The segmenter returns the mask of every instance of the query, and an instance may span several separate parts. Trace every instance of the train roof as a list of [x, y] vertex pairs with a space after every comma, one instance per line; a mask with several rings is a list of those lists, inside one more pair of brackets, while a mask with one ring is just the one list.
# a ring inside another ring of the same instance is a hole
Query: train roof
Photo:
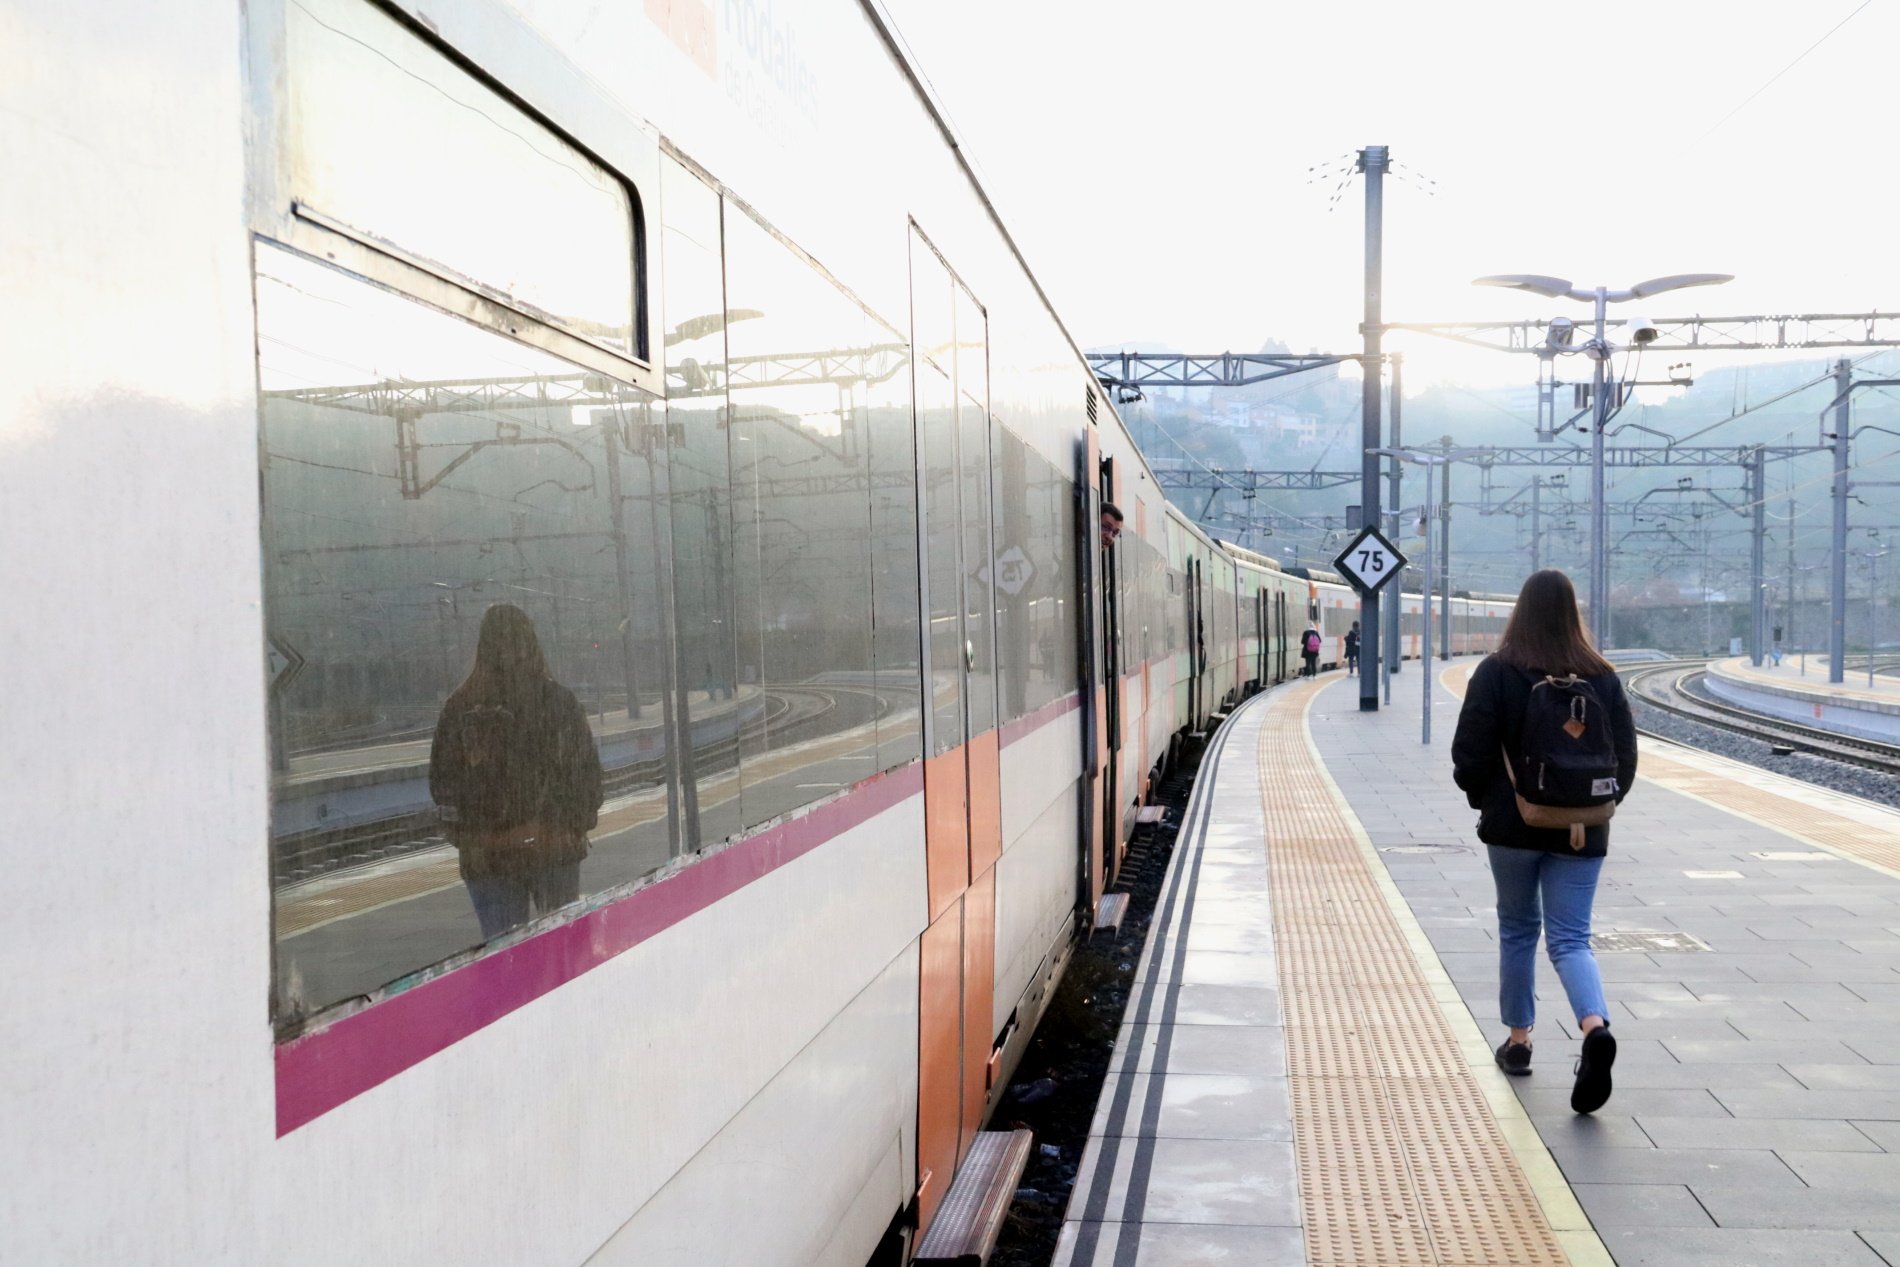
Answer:
[[1235, 559], [1272, 571], [1284, 571], [1278, 560], [1260, 553], [1214, 537], [1215, 544]]

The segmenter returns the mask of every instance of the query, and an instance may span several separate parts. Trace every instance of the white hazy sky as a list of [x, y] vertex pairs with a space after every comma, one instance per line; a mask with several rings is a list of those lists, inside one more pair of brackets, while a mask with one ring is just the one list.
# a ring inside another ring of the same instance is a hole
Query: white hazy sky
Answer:
[[[1297, 349], [1355, 350], [1362, 307], [1363, 200], [1357, 182], [1329, 213], [1334, 178], [1309, 185], [1310, 166], [1331, 169], [1362, 145], [1384, 143], [1412, 182], [1435, 181], [1433, 197], [1401, 179], [1387, 181], [1386, 320], [1473, 320], [1584, 313], [1584, 305], [1470, 287], [1478, 274], [1534, 271], [1612, 287], [1677, 271], [1731, 272], [1736, 282], [1650, 301], [1646, 316], [1900, 310], [1892, 53], [1900, 44], [1900, 0], [1773, 0], [1653, 0], [1652, 4], [1408, 3], [1062, 0], [885, 0], [964, 139], [1000, 211], [1075, 337], [1085, 346], [1157, 340], [1188, 351], [1251, 350], [1275, 336]], [[1387, 346], [1407, 352], [1408, 381], [1532, 382], [1529, 361], [1398, 335]], [[1746, 105], [1742, 102], [1850, 13], [1853, 19]], [[1735, 361], [1702, 354], [1698, 372]]]

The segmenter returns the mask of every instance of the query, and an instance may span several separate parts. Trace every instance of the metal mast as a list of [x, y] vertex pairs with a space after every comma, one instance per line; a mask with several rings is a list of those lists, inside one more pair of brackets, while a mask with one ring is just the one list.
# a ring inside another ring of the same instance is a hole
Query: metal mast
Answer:
[[[1362, 329], [1364, 340], [1362, 410], [1361, 494], [1362, 522], [1375, 527], [1381, 525], [1380, 457], [1375, 451], [1381, 447], [1382, 333], [1382, 214], [1383, 180], [1389, 165], [1388, 146], [1368, 146], [1359, 153], [1358, 167], [1365, 177], [1365, 314]], [[1375, 711], [1379, 708], [1380, 598], [1376, 594], [1360, 598], [1361, 642], [1359, 705], [1361, 711]]]

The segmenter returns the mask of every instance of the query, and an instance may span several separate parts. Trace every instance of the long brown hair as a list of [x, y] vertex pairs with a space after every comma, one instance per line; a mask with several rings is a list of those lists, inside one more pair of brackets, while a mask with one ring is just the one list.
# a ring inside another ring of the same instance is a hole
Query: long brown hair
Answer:
[[497, 603], [485, 611], [480, 627], [472, 671], [454, 694], [465, 699], [490, 700], [509, 697], [551, 676], [532, 621], [527, 613], [513, 604]]
[[1614, 672], [1614, 668], [1598, 651], [1581, 621], [1574, 586], [1562, 570], [1546, 569], [1534, 573], [1525, 581], [1495, 652], [1505, 662], [1524, 669], [1554, 674], [1601, 675]]

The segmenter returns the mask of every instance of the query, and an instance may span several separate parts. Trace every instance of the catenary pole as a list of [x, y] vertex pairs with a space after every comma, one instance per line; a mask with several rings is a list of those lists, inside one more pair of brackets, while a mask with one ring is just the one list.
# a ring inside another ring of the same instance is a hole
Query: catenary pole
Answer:
[[1845, 358], [1837, 362], [1834, 373], [1837, 394], [1833, 432], [1832, 534], [1830, 560], [1829, 682], [1836, 685], [1844, 682], [1846, 592], [1846, 553], [1848, 506], [1849, 438], [1851, 426], [1850, 398], [1852, 390], [1852, 363]]
[[1542, 483], [1542, 475], [1536, 475], [1533, 479], [1531, 505], [1531, 543], [1530, 570], [1533, 574], [1541, 569], [1540, 546], [1540, 525], [1541, 513], [1540, 498]]
[[[1397, 585], [1384, 586], [1385, 640], [1387, 675], [1398, 672], [1402, 662], [1400, 652], [1401, 624], [1401, 587]], [[1392, 374], [1390, 394], [1390, 447], [1396, 450], [1402, 446], [1402, 354], [1395, 353], [1392, 357]], [[1398, 517], [1403, 500], [1402, 487], [1404, 462], [1391, 457], [1389, 478], [1390, 530], [1395, 542], [1399, 535]], [[1388, 688], [1385, 699], [1390, 703], [1390, 693]]]
[[1606, 341], [1607, 289], [1599, 286], [1594, 292], [1595, 314], [1594, 338], [1597, 351], [1593, 365], [1593, 395], [1594, 417], [1592, 441], [1590, 620], [1592, 633], [1599, 649], [1608, 647], [1608, 537], [1604, 457], [1605, 433], [1610, 413], [1606, 387], [1608, 352]]
[[[1441, 600], [1439, 659], [1448, 661], [1451, 653], [1451, 585], [1449, 537], [1451, 500], [1451, 475], [1452, 465], [1448, 456], [1441, 468], [1441, 495], [1438, 516], [1440, 563], [1439, 567]], [[1452, 436], [1445, 436], [1442, 442], [1448, 454], [1453, 444]]]
[[1433, 560], [1433, 546], [1432, 535], [1435, 516], [1433, 502], [1431, 472], [1427, 465], [1424, 482], [1424, 572], [1421, 589], [1421, 642], [1419, 662], [1422, 692], [1422, 745], [1431, 744], [1432, 699], [1431, 695], [1432, 671], [1430, 666], [1433, 650], [1432, 644]]
[[[1375, 451], [1381, 446], [1382, 336], [1382, 225], [1383, 180], [1389, 163], [1388, 146], [1369, 146], [1360, 151], [1358, 165], [1365, 177], [1365, 280], [1364, 294], [1361, 476], [1362, 524], [1376, 526], [1382, 524], [1379, 456]], [[1359, 710], [1378, 710], [1380, 600], [1377, 594], [1360, 598], [1361, 662], [1359, 681]]]
[[1754, 667], [1762, 666], [1765, 650], [1767, 617], [1765, 583], [1765, 457], [1762, 449], [1758, 447], [1753, 450], [1747, 465], [1747, 486], [1751, 509], [1751, 625], [1750, 656]]

